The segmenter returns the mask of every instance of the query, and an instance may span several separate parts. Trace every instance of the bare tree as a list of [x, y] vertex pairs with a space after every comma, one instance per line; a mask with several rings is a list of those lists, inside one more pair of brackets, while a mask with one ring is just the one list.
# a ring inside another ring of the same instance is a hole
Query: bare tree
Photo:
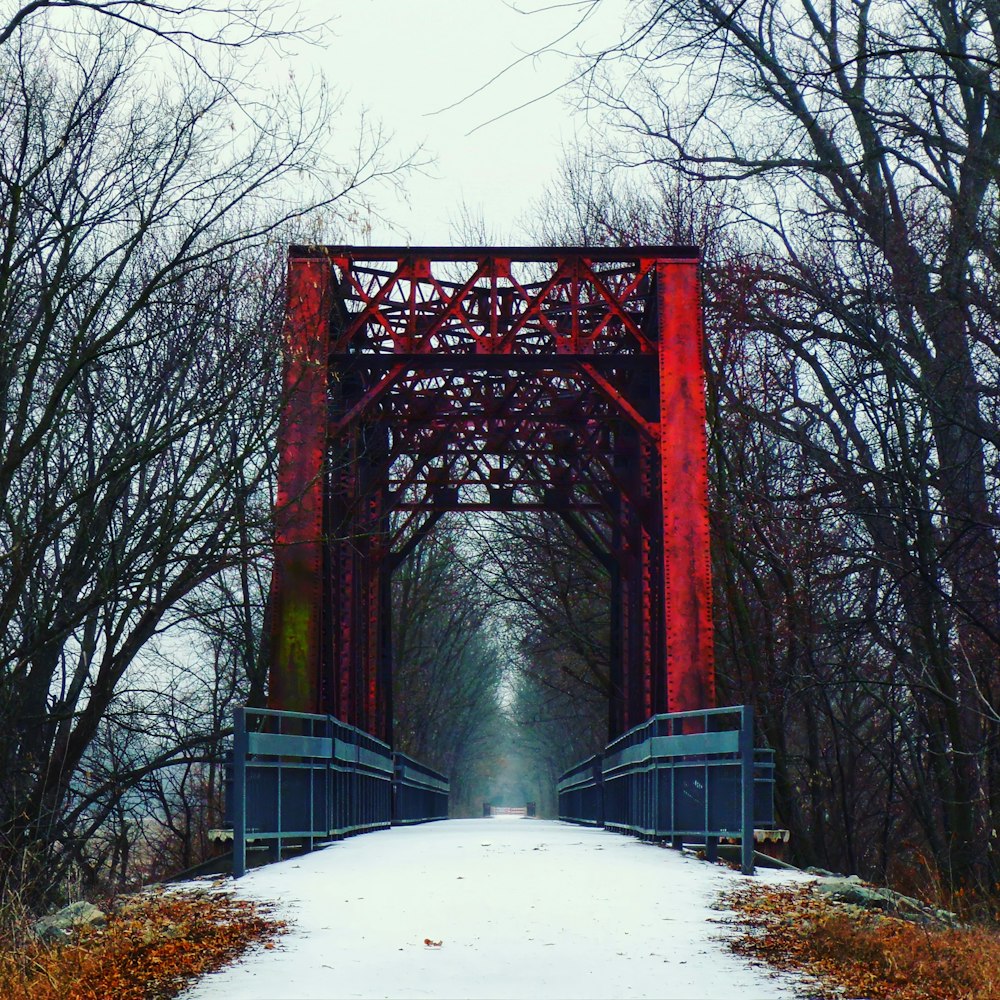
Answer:
[[[728, 402], [796, 450], [806, 469], [805, 489], [826, 497], [824, 518], [841, 518], [835, 549], [843, 585], [864, 596], [853, 614], [868, 618], [873, 654], [856, 664], [850, 679], [881, 712], [886, 781], [905, 784], [908, 805], [947, 880], [990, 888], [998, 881], [990, 845], [1000, 804], [997, 649], [1000, 632], [996, 498], [997, 436], [997, 184], [1000, 160], [1000, 11], [993, 2], [779, 3], [771, 0], [735, 7], [710, 0], [669, 0], [640, 7], [620, 43], [599, 54], [598, 65], [622, 59], [639, 70], [625, 89], [595, 74], [589, 94], [611, 112], [638, 159], [666, 166], [704, 184], [738, 184], [733, 197], [755, 246], [725, 278], [730, 347], [755, 351], [764, 337], [783, 383], [770, 397], [729, 395]], [[816, 681], [829, 696], [836, 657], [829, 646], [823, 650]], [[859, 719], [844, 720], [831, 714], [856, 749], [870, 736]]]
[[[761, 327], [754, 291], [761, 274], [760, 238], [741, 218], [739, 192], [657, 167], [620, 175], [608, 167], [615, 154], [601, 155], [572, 156], [557, 190], [545, 201], [545, 241], [589, 244], [694, 242], [705, 248], [706, 317], [712, 525], [719, 695], [722, 703], [752, 702], [765, 739], [775, 749], [779, 818], [793, 832], [793, 849], [801, 863], [914, 879], [902, 845], [920, 843], [945, 857], [937, 779], [928, 773], [928, 757], [920, 750], [927, 732], [912, 711], [922, 680], [906, 656], [906, 608], [897, 581], [901, 563], [886, 563], [887, 550], [872, 547], [868, 521], [858, 517], [857, 500], [864, 483], [829, 478], [829, 464], [819, 464], [807, 438], [787, 434], [780, 422], [796, 412], [809, 385], [786, 338]], [[898, 510], [919, 508], [899, 475], [886, 483]], [[905, 425], [913, 411], [908, 400], [888, 397], [889, 427]], [[842, 358], [831, 374], [847, 391], [856, 362]], [[525, 664], [529, 682], [551, 691], [542, 678], [546, 664]], [[870, 379], [861, 404], [878, 413]], [[566, 722], [562, 741], [568, 742], [573, 723]], [[565, 715], [553, 707], [537, 717]], [[780, 273], [772, 254], [769, 274]], [[909, 465], [921, 467], [919, 452]], [[894, 453], [886, 443], [887, 465]]]
[[191, 750], [204, 757], [218, 726], [214, 719], [154, 754], [123, 756], [104, 780], [83, 779], [106, 721], [134, 719], [129, 690], [151, 642], [190, 616], [192, 595], [219, 574], [257, 558], [266, 546], [276, 398], [281, 244], [292, 234], [303, 236], [320, 212], [332, 215], [364, 183], [386, 172], [378, 136], [362, 136], [353, 162], [330, 163], [324, 155], [333, 109], [320, 92], [311, 107], [294, 94], [275, 99], [270, 118], [246, 115], [225, 84], [180, 76], [158, 84], [133, 36], [119, 32], [80, 36], [56, 63], [43, 57], [47, 34], [22, 32], [0, 51], [0, 499], [0, 845], [0, 888], [7, 892], [21, 877], [42, 892], [81, 856], [77, 846], [113, 811], [124, 787]]
[[483, 587], [481, 565], [456, 524], [444, 520], [395, 571], [393, 582], [394, 747], [448, 774], [452, 785], [452, 813], [468, 814], [477, 795], [481, 796], [492, 764], [500, 757], [502, 732], [505, 727], [500, 705], [505, 659], [495, 631], [498, 625], [488, 594]]
[[61, 32], [86, 33], [101, 27], [101, 22], [122, 28], [138, 30], [168, 44], [203, 69], [205, 50], [242, 50], [262, 42], [274, 42], [301, 37], [306, 27], [296, 3], [270, 3], [263, 11], [258, 5], [208, 2], [174, 3], [151, 0], [33, 0], [15, 8], [0, 19], [0, 45], [11, 42], [23, 29], [35, 27], [41, 22]]

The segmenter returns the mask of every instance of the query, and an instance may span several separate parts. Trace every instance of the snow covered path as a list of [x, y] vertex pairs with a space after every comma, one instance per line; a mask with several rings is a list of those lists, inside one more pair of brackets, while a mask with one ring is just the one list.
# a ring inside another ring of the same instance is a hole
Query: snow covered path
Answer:
[[[547, 821], [496, 818], [443, 822], [364, 835], [282, 863], [255, 870], [238, 883], [240, 896], [277, 902], [292, 927], [273, 950], [257, 949], [232, 968], [208, 976], [184, 995], [185, 1000], [326, 1000], [330, 998], [656, 998], [664, 1000], [780, 1000], [808, 994], [791, 976], [777, 977], [729, 952], [721, 941], [725, 914], [711, 908], [720, 891], [740, 885], [743, 875], [616, 834]], [[800, 876], [763, 872], [754, 877], [781, 881]], [[425, 939], [443, 942], [439, 948], [425, 945]]]

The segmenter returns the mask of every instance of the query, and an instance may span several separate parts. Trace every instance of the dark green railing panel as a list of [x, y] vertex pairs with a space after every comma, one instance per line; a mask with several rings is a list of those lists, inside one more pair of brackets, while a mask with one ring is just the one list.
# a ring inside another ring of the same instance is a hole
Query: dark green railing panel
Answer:
[[742, 846], [742, 866], [745, 872], [753, 871], [753, 829], [773, 826], [773, 751], [753, 749], [753, 713], [748, 705], [729, 708], [659, 715], [625, 733], [607, 745], [603, 753], [578, 764], [563, 774], [558, 782], [559, 818], [677, 844], [688, 838], [704, 843], [710, 856], [714, 856], [719, 838], [739, 838]]
[[410, 825], [436, 819], [444, 819], [448, 817], [450, 785], [445, 776], [402, 753], [397, 752], [393, 754], [394, 771], [393, 794], [393, 824], [398, 825]]
[[247, 840], [267, 842], [278, 861], [291, 840], [311, 850], [320, 842], [389, 827], [394, 821], [398, 801], [405, 805], [406, 824], [447, 817], [449, 789], [446, 777], [407, 757], [404, 771], [398, 771], [396, 757], [387, 744], [330, 716], [238, 707], [235, 712], [233, 756], [227, 798], [227, 818], [233, 826], [233, 870], [237, 878], [246, 871]]

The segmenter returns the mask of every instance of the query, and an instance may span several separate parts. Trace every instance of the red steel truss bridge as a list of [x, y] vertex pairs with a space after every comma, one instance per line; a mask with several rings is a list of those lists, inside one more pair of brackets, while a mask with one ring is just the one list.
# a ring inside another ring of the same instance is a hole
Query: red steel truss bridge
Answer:
[[270, 708], [329, 715], [392, 744], [391, 578], [393, 571], [448, 511], [547, 510], [561, 517], [610, 573], [612, 598], [610, 735], [614, 737], [658, 713], [701, 710], [715, 705], [707, 503], [704, 385], [698, 251], [692, 247], [568, 248], [409, 248], [296, 245], [289, 254], [284, 411], [281, 426], [271, 644]]

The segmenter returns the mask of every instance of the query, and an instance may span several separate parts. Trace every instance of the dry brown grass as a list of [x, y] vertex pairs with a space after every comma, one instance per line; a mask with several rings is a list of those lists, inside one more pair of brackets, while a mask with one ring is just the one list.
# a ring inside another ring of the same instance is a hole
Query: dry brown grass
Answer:
[[260, 906], [219, 893], [163, 893], [133, 898], [118, 914], [111, 916], [105, 930], [84, 932], [70, 944], [52, 945], [21, 940], [15, 934], [0, 942], [0, 997], [11, 1000], [162, 1000], [173, 997], [194, 978], [231, 962], [257, 941], [274, 948], [273, 939], [283, 931], [283, 924], [270, 918]]
[[872, 1000], [996, 1000], [1000, 995], [1000, 932], [986, 927], [951, 928], [924, 926], [894, 917], [873, 914], [814, 897], [806, 887], [786, 888], [752, 887], [733, 894], [725, 900], [737, 912], [742, 931], [732, 946], [739, 952], [784, 969], [800, 971], [816, 977], [827, 997], [863, 997]]

